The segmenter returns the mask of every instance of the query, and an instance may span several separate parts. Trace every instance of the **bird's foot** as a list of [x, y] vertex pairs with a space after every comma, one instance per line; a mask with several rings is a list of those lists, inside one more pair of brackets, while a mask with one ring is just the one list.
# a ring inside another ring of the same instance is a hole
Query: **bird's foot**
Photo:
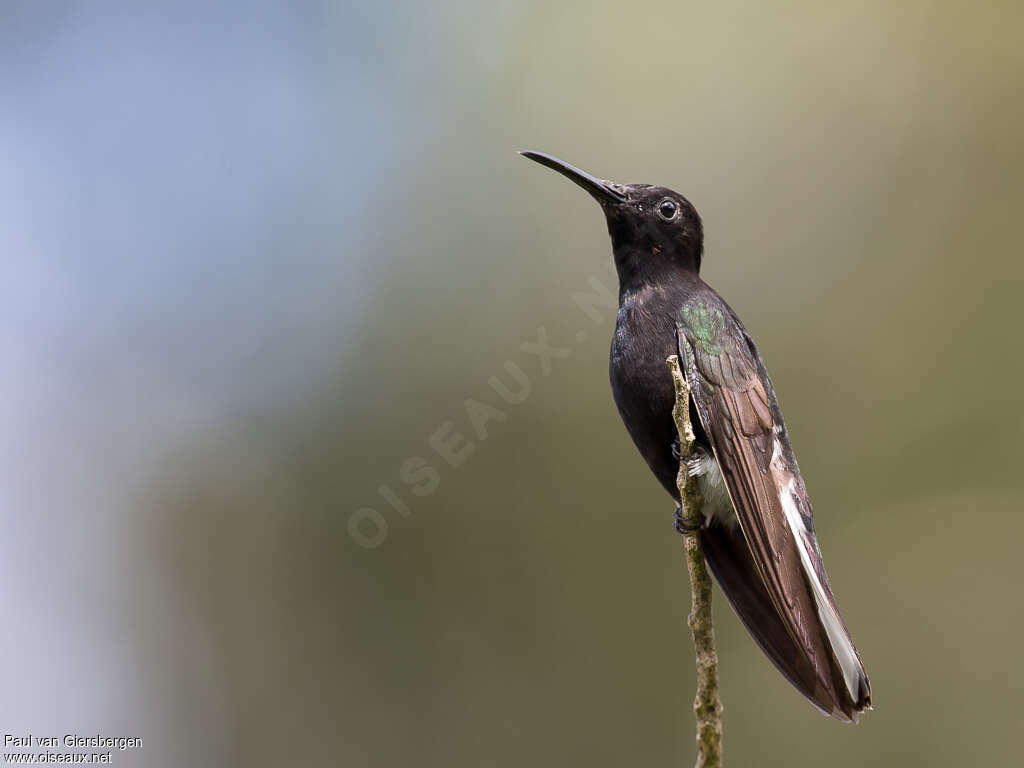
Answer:
[[[690, 456], [681, 461], [686, 466], [688, 474], [692, 477], [704, 474], [707, 469], [706, 463], [709, 457], [709, 453], [699, 446], [694, 446]], [[673, 457], [676, 461], [680, 461], [681, 455], [680, 442], [677, 437], [671, 445], [671, 452]]]
[[674, 512], [674, 528], [677, 532], [682, 534], [689, 533], [693, 533], [699, 531], [702, 526], [702, 521], [699, 517], [693, 520], [687, 519], [683, 514], [681, 507], [677, 506]]
[[683, 460], [683, 464], [686, 466], [687, 472], [690, 477], [697, 477], [707, 473], [707, 461], [708, 457], [706, 453], [702, 451], [696, 450], [688, 458]]

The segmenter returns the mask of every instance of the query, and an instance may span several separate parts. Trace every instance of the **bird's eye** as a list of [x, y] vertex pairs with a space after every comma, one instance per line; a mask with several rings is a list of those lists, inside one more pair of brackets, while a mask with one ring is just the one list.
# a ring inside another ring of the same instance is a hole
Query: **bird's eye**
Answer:
[[657, 213], [664, 221], [670, 221], [674, 219], [678, 212], [678, 207], [673, 200], [666, 198], [659, 203], [657, 207]]

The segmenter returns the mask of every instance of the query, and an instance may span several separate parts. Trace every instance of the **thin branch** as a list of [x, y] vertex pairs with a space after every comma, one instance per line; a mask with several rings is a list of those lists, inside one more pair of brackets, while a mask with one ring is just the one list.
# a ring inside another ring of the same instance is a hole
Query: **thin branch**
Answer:
[[672, 355], [666, 361], [673, 377], [675, 389], [675, 402], [673, 416], [679, 436], [680, 450], [680, 464], [677, 481], [680, 498], [680, 528], [684, 538], [692, 595], [692, 608], [687, 621], [692, 633], [696, 659], [697, 689], [694, 706], [697, 727], [696, 740], [698, 751], [696, 768], [719, 768], [722, 764], [722, 706], [719, 695], [718, 665], [711, 608], [712, 586], [697, 532], [701, 521], [701, 498], [695, 478], [688, 473], [685, 461], [691, 456], [695, 439], [690, 417], [690, 387], [680, 368], [678, 356]]

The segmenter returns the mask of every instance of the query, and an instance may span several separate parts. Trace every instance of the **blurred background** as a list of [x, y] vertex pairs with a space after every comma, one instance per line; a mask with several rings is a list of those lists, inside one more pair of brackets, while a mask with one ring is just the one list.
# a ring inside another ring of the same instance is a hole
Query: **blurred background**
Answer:
[[[717, 3], [451, 2], [153, 3], [5, 3], [0, 30], [0, 346], [0, 541], [0, 728], [6, 733], [140, 735], [144, 749], [113, 757], [119, 765], [563, 766], [690, 765], [694, 758], [688, 580], [671, 504], [631, 445], [612, 403], [606, 368], [616, 283], [601, 212], [579, 188], [516, 155], [522, 147], [549, 151], [606, 178], [671, 185], [702, 212], [707, 236], [703, 275], [747, 322], [771, 370], [811, 495], [831, 581], [873, 681], [875, 708], [854, 728], [821, 717], [766, 662], [715, 592], [729, 765], [1017, 765], [1023, 681], [1020, 551], [1024, 497], [1021, 378], [1023, 14], [1011, 3]], [[540, 338], [564, 350], [546, 372], [529, 346]]]

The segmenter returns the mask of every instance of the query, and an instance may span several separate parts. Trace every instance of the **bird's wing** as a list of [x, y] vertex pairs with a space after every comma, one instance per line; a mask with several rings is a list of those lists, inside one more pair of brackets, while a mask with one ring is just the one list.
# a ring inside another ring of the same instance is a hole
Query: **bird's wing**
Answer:
[[755, 345], [736, 316], [720, 297], [710, 291], [691, 298], [682, 306], [678, 324], [680, 348], [700, 420], [712, 444], [752, 558], [778, 616], [822, 684], [832, 694], [840, 712], [852, 718], [870, 703], [870, 689], [862, 664], [835, 605], [814, 532], [811, 506], [794, 456], [775, 394]]

